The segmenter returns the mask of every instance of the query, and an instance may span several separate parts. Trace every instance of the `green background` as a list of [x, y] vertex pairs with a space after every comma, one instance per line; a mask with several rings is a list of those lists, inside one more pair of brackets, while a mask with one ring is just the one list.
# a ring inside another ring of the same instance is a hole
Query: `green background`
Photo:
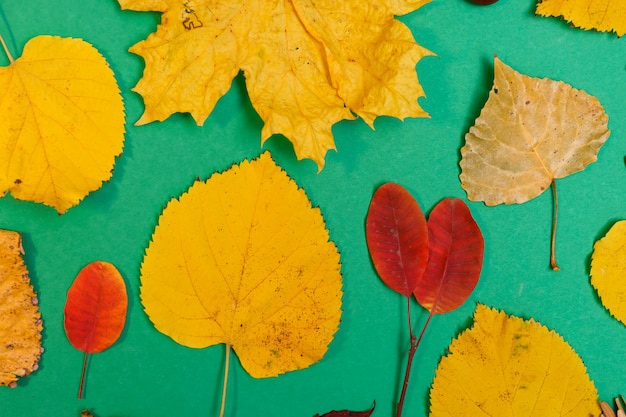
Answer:
[[[626, 328], [606, 312], [589, 282], [589, 266], [593, 245], [616, 221], [626, 217], [626, 168], [624, 164], [626, 125], [626, 41], [610, 34], [579, 30], [558, 19], [534, 16], [535, 0], [502, 0], [489, 7], [478, 7], [461, 0], [437, 0], [400, 19], [410, 27], [417, 41], [437, 55], [421, 60], [416, 69], [427, 96], [419, 100], [432, 118], [397, 120], [381, 116], [372, 131], [362, 120], [340, 122], [333, 128], [338, 152], [329, 152], [324, 170], [320, 174], [312, 161], [297, 161], [289, 141], [273, 136], [264, 146], [323, 212], [331, 237], [341, 252], [344, 294], [342, 324], [324, 359], [310, 368], [259, 381], [248, 376], [236, 360], [232, 364], [227, 416], [311, 416], [334, 409], [366, 409], [376, 400], [376, 416], [391, 416], [404, 367], [408, 339], [404, 300], [381, 282], [372, 267], [365, 242], [364, 221], [371, 196], [378, 185], [391, 180], [406, 186], [427, 214], [437, 202], [446, 197], [467, 198], [458, 178], [462, 139], [485, 103], [492, 80], [494, 53], [520, 73], [564, 81], [599, 98], [609, 116], [610, 137], [600, 152], [598, 161], [584, 171], [559, 181], [560, 217], [557, 246], [560, 273], [549, 270], [549, 244], [552, 210], [550, 191], [522, 205], [487, 207], [481, 203], [468, 203], [484, 234], [486, 248], [483, 272], [473, 295], [459, 310], [434, 318], [416, 355], [404, 416], [427, 416], [428, 392], [438, 362], [452, 338], [469, 325], [477, 301], [526, 318], [532, 317], [561, 334], [582, 357], [603, 401], [626, 391]], [[0, 20], [0, 32], [17, 58], [27, 40], [41, 33], [83, 38], [93, 44], [109, 61], [121, 88], [128, 116], [124, 153], [117, 160], [112, 179], [62, 216], [42, 205], [14, 200], [10, 195], [0, 199], [0, 228], [23, 232], [26, 264], [39, 297], [44, 326], [42, 357], [39, 370], [21, 381], [17, 389], [0, 388], [0, 416], [77, 416], [87, 406], [100, 417], [216, 416], [219, 412], [224, 354], [222, 345], [198, 350], [182, 347], [155, 330], [143, 312], [138, 298], [139, 266], [161, 210], [168, 200], [183, 193], [197, 177], [204, 179], [244, 159], [259, 156], [261, 121], [250, 105], [241, 74], [202, 127], [197, 127], [189, 115], [175, 115], [165, 122], [133, 127], [143, 110], [142, 98], [131, 91], [143, 72], [143, 61], [126, 50], [155, 30], [160, 14], [122, 11], [115, 0], [1, 0], [10, 29]], [[91, 359], [84, 400], [76, 400], [82, 355], [67, 342], [62, 323], [66, 292], [80, 268], [97, 259], [115, 263], [125, 278], [130, 298], [128, 321], [119, 343]], [[420, 329], [428, 314], [415, 304], [413, 323]], [[0, 52], [0, 66], [9, 62]]]

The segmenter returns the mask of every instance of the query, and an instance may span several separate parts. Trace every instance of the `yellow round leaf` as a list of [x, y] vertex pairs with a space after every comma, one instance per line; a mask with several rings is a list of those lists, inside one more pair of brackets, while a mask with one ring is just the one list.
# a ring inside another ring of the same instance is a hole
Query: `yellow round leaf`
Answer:
[[454, 339], [449, 348], [450, 353], [441, 360], [430, 392], [431, 404], [430, 417], [485, 417], [489, 416], [508, 417], [561, 417], [598, 416], [600, 411], [596, 389], [587, 375], [583, 362], [565, 341], [557, 334], [533, 320], [525, 320], [479, 304], [474, 315], [474, 325]]
[[613, 225], [605, 237], [596, 242], [593, 253], [591, 265], [591, 284], [597, 291], [603, 305], [613, 316], [626, 325], [626, 282], [624, 278], [626, 274], [626, 220], [622, 220]]
[[23, 253], [20, 234], [14, 231], [0, 230], [0, 377], [0, 386], [16, 386], [18, 378], [26, 376], [38, 368], [38, 363], [42, 352], [41, 341], [41, 333], [43, 328], [36, 295], [30, 281], [27, 269], [22, 258]]
[[122, 152], [124, 137], [124, 106], [114, 75], [107, 62], [93, 46], [83, 40], [39, 35], [28, 42], [21, 57], [11, 62], [9, 66], [0, 68], [0, 174], [0, 196], [10, 191], [15, 198], [44, 203], [63, 213], [110, 178], [116, 157]]
[[341, 313], [341, 281], [339, 255], [336, 246], [331, 242], [319, 209], [312, 207], [305, 194], [273, 161], [266, 152], [259, 158], [213, 175], [205, 182], [197, 181], [182, 197], [170, 201], [161, 215], [141, 267], [141, 299], [146, 312], [158, 330], [185, 346], [200, 348], [222, 343], [233, 348], [247, 372], [254, 377], [267, 377], [308, 366], [322, 358], [338, 327]]

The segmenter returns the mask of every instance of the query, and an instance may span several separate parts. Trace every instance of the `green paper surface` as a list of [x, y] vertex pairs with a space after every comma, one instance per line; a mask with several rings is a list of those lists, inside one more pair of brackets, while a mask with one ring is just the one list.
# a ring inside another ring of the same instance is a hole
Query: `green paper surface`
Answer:
[[[130, 90], [141, 77], [144, 62], [127, 49], [156, 29], [161, 14], [122, 11], [115, 0], [3, 0], [1, 6], [7, 21], [0, 20], [0, 31], [16, 59], [29, 38], [42, 34], [82, 38], [94, 45], [108, 60], [118, 80], [126, 105], [127, 125], [124, 153], [118, 158], [112, 179], [61, 217], [52, 208], [7, 197], [0, 198], [0, 227], [23, 233], [26, 264], [39, 298], [44, 327], [44, 350], [39, 369], [12, 389], [0, 387], [0, 417], [77, 416], [87, 407], [99, 417], [141, 417], [218, 416], [220, 406], [224, 361], [224, 346], [196, 350], [180, 346], [152, 326], [139, 303], [139, 267], [158, 217], [168, 200], [181, 194], [198, 178], [204, 179], [246, 158], [256, 158], [265, 148], [321, 209], [331, 236], [341, 253], [344, 288], [342, 323], [324, 359], [310, 368], [267, 379], [252, 379], [235, 360], [231, 364], [226, 416], [311, 416], [335, 409], [367, 409], [376, 401], [375, 416], [391, 416], [399, 393], [408, 343], [404, 298], [388, 289], [375, 273], [366, 249], [364, 221], [374, 189], [390, 180], [407, 187], [427, 214], [444, 197], [468, 198], [459, 183], [459, 158], [464, 136], [485, 103], [492, 82], [494, 54], [516, 70], [527, 75], [562, 80], [597, 97], [609, 116], [610, 137], [600, 152], [598, 161], [579, 173], [558, 181], [560, 206], [556, 255], [562, 271], [554, 272], [548, 267], [553, 198], [549, 191], [522, 205], [487, 207], [481, 203], [468, 204], [485, 237], [485, 258], [482, 276], [472, 296], [459, 310], [433, 318], [416, 354], [404, 416], [428, 416], [428, 393], [439, 359], [458, 332], [468, 327], [477, 301], [525, 318], [531, 317], [561, 334], [582, 358], [604, 401], [626, 391], [625, 327], [607, 313], [589, 283], [589, 266], [593, 245], [617, 220], [626, 219], [626, 147], [626, 41], [611, 34], [575, 29], [562, 20], [534, 16], [535, 0], [503, 0], [484, 8], [462, 0], [436, 0], [400, 19], [411, 28], [417, 42], [437, 55], [422, 59], [416, 69], [427, 96], [419, 101], [432, 117], [401, 121], [381, 116], [372, 130], [361, 120], [339, 122], [333, 129], [338, 152], [330, 151], [320, 174], [312, 161], [296, 161], [291, 144], [283, 137], [273, 137], [260, 147], [261, 121], [249, 101], [241, 74], [201, 128], [186, 114], [137, 128], [133, 125], [143, 112], [142, 98]], [[112, 348], [91, 357], [83, 401], [76, 399], [83, 355], [70, 345], [63, 330], [63, 309], [68, 289], [79, 270], [96, 259], [114, 263], [125, 278], [129, 294], [129, 314], [123, 335]], [[419, 331], [428, 314], [414, 303], [412, 321]], [[0, 52], [0, 65], [8, 65], [8, 59]]]

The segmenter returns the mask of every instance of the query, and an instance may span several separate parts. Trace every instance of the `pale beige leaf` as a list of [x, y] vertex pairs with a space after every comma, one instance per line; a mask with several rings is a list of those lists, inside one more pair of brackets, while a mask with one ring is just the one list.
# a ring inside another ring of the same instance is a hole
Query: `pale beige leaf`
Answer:
[[563, 82], [530, 77], [519, 73], [503, 63], [496, 56], [494, 65], [495, 79], [488, 100], [475, 123], [465, 137], [466, 142], [461, 151], [461, 182], [471, 201], [483, 201], [488, 205], [523, 203], [539, 195], [549, 187], [553, 180], [565, 177], [582, 170], [589, 164], [597, 160], [598, 152], [609, 136], [608, 117], [599, 101], [594, 97]]

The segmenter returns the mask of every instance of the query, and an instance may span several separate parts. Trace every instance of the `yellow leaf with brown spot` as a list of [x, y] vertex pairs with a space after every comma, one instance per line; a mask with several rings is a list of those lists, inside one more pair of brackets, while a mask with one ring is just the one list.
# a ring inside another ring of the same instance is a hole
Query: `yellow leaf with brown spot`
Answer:
[[375, 117], [383, 115], [399, 118], [428, 116], [416, 101], [425, 94], [418, 81], [415, 67], [418, 61], [431, 52], [416, 44], [409, 28], [395, 18], [393, 14], [406, 14], [426, 4], [430, 0], [315, 1], [236, 0], [227, 2], [211, 0], [118, 0], [122, 8], [143, 11], [153, 10], [163, 13], [161, 23], [155, 33], [132, 47], [131, 51], [143, 57], [146, 64], [145, 73], [134, 89], [144, 98], [145, 112], [137, 123], [142, 124], [165, 119], [175, 112], [189, 112], [198, 124], [203, 124], [217, 102], [229, 89], [233, 79], [242, 69], [251, 102], [265, 124], [260, 135], [263, 142], [274, 134], [282, 134], [292, 142], [297, 158], [312, 158], [322, 169], [327, 151], [335, 148], [331, 127], [339, 121], [353, 118], [353, 112], [373, 127]]
[[[519, 73], [495, 57], [493, 86], [478, 118], [465, 136], [465, 144], [461, 150], [461, 184], [471, 201], [482, 201], [487, 205], [523, 203], [540, 195], [552, 185], [556, 196], [556, 180], [583, 170], [588, 165], [596, 160], [600, 149], [609, 136], [608, 117], [598, 99], [563, 82], [532, 77]], [[558, 269], [553, 250], [551, 267]]]
[[0, 196], [9, 192], [18, 199], [43, 203], [63, 213], [83, 199], [88, 193], [101, 187], [102, 183], [110, 178], [116, 157], [122, 152], [124, 137], [124, 105], [113, 73], [102, 55], [91, 45], [83, 40], [50, 36], [37, 36], [27, 43], [21, 57], [10, 62], [9, 66], [0, 68], [0, 165]]
[[626, 3], [622, 0], [539, 0], [536, 9], [536, 14], [543, 16], [561, 17], [570, 22], [575, 26], [584, 29], [593, 29], [605, 32], [614, 32], [619, 36], [626, 34]]
[[27, 269], [22, 257], [23, 253], [21, 235], [17, 232], [4, 230], [0, 230], [0, 386], [6, 386], [15, 387], [19, 378], [26, 376], [37, 369], [40, 356], [43, 350], [41, 344], [41, 333], [43, 328], [36, 294], [30, 282]]
[[475, 312], [473, 326], [459, 335], [449, 346], [449, 353], [441, 359], [430, 393], [430, 417], [485, 417], [489, 416], [508, 417], [562, 417], [599, 416], [601, 411], [595, 386], [588, 376], [582, 360], [559, 335], [532, 319], [526, 320], [478, 304]]
[[257, 159], [236, 165], [224, 172], [215, 174], [205, 181], [197, 181], [180, 197], [169, 202], [160, 217], [141, 266], [141, 301], [148, 316], [158, 330], [185, 346], [200, 348], [223, 343], [229, 353], [231, 347], [248, 373], [254, 377], [268, 377], [307, 367], [321, 359], [338, 328], [341, 312], [341, 281], [339, 253], [331, 241], [319, 208], [313, 208], [304, 192], [275, 164], [267, 151]]
[[614, 224], [604, 238], [597, 241], [594, 246], [590, 272], [591, 276], [591, 284], [596, 290], [604, 306], [610, 313], [614, 317], [624, 324], [626, 324], [626, 283], [624, 279], [626, 275], [626, 220], [622, 220]]

